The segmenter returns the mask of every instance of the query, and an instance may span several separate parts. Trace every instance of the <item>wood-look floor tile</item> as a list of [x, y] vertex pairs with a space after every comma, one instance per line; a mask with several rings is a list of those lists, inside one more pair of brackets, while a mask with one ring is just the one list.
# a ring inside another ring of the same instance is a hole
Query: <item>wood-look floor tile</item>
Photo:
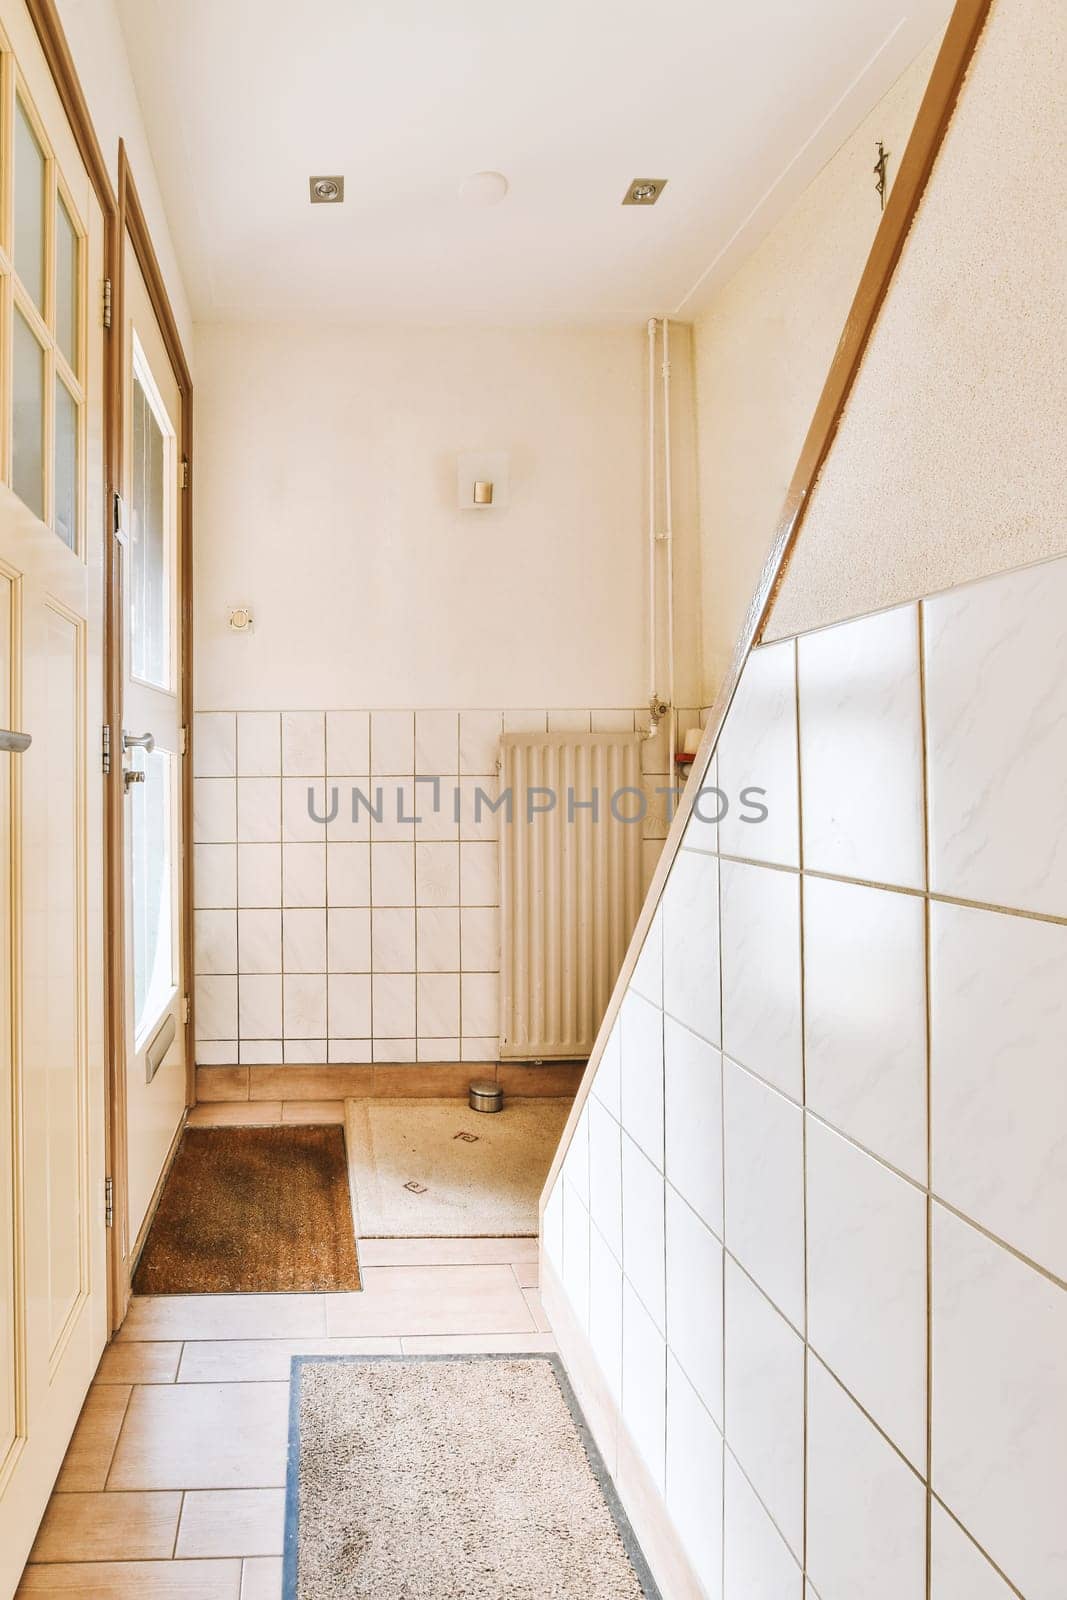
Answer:
[[544, 1332], [551, 1331], [551, 1327], [544, 1309], [538, 1289], [526, 1288], [522, 1292], [535, 1326], [538, 1330]]
[[256, 1101], [244, 1100], [235, 1102], [204, 1102], [197, 1105], [189, 1112], [187, 1121], [189, 1126], [253, 1126], [278, 1124], [282, 1118], [282, 1101]]
[[283, 1571], [281, 1558], [254, 1558], [245, 1561], [240, 1594], [240, 1600], [280, 1600], [282, 1592], [282, 1581]]
[[281, 1119], [283, 1123], [311, 1125], [328, 1125], [343, 1124], [345, 1120], [344, 1101], [340, 1099], [328, 1100], [288, 1100], [282, 1102]]
[[134, 1298], [124, 1323], [116, 1336], [119, 1341], [321, 1337], [326, 1334], [325, 1305], [330, 1296], [307, 1294], [255, 1294], [251, 1295], [182, 1295]]
[[174, 1381], [182, 1349], [181, 1341], [127, 1342], [117, 1341], [108, 1345], [105, 1349], [94, 1381], [99, 1384], [125, 1384], [170, 1383]]
[[241, 1561], [138, 1561], [79, 1564], [36, 1565], [27, 1568], [16, 1595], [62, 1595], [67, 1600], [240, 1600]]
[[78, 1563], [96, 1561], [141, 1560], [169, 1560], [173, 1553], [182, 1496], [177, 1492], [139, 1492], [121, 1493], [58, 1493], [51, 1498], [29, 1558], [30, 1562]]
[[226, 1066], [222, 1067], [198, 1067], [196, 1074], [196, 1098], [198, 1103], [209, 1101], [236, 1101], [249, 1099], [250, 1068], [246, 1066]]
[[279, 1339], [249, 1340], [193, 1341], [186, 1342], [178, 1377], [178, 1383], [270, 1381], [288, 1381], [292, 1356], [323, 1354], [400, 1354], [399, 1337], [382, 1337], [288, 1340]]
[[285, 1489], [268, 1489], [191, 1491], [185, 1494], [175, 1554], [180, 1558], [275, 1556], [282, 1554], [284, 1535]]
[[94, 1385], [88, 1392], [56, 1483], [58, 1491], [95, 1491], [104, 1489], [116, 1444], [131, 1395], [129, 1384]]
[[554, 1336], [547, 1333], [529, 1332], [508, 1334], [407, 1336], [402, 1339], [403, 1354], [412, 1356], [438, 1354], [541, 1353], [554, 1353], [557, 1347]]
[[536, 1260], [512, 1263], [513, 1270], [520, 1288], [537, 1288], [539, 1279], [538, 1264]]
[[277, 1487], [285, 1483], [288, 1420], [288, 1384], [274, 1383], [185, 1384], [149, 1386], [134, 1390], [107, 1481], [109, 1490], [126, 1489]]
[[370, 1065], [301, 1066], [292, 1065], [280, 1067], [261, 1066], [250, 1068], [249, 1097], [254, 1100], [327, 1100], [372, 1094], [375, 1068]]
[[537, 1261], [537, 1239], [491, 1238], [438, 1238], [362, 1239], [358, 1242], [361, 1267], [433, 1265], [512, 1265]]
[[535, 1323], [510, 1267], [501, 1265], [468, 1266], [384, 1267], [365, 1269], [363, 1293], [327, 1296], [327, 1322], [330, 1335], [531, 1332]]

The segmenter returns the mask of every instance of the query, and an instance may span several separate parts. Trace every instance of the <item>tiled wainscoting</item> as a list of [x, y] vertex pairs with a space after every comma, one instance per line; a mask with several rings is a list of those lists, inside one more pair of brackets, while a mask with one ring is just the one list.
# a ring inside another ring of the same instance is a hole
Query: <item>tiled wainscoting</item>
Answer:
[[603, 1389], [598, 1423], [610, 1461], [637, 1458], [697, 1579], [677, 1591], [744, 1600], [817, 1594], [820, 1600], [1058, 1600], [1067, 1590], [1067, 560], [974, 583], [911, 605], [764, 647], [752, 656], [719, 744], [718, 777], [728, 794], [750, 782], [768, 789], [769, 820], [688, 829], [545, 1217], [546, 1304], [580, 1387]]
[[[498, 1054], [499, 903], [497, 818], [476, 792], [495, 798], [501, 732], [580, 732], [643, 729], [648, 713], [620, 710], [235, 712], [200, 711], [194, 725], [195, 954], [197, 1061], [203, 1067], [494, 1061]], [[670, 783], [666, 725], [642, 747], [642, 763], [651, 797], [645, 831], [646, 873], [650, 879], [667, 827], [667, 799], [653, 791]], [[380, 821], [361, 803], [357, 822], [351, 818], [354, 787], [382, 814]], [[318, 818], [328, 817], [337, 790], [337, 818], [324, 824], [309, 814], [309, 789]], [[699, 713], [680, 712], [678, 739]]]

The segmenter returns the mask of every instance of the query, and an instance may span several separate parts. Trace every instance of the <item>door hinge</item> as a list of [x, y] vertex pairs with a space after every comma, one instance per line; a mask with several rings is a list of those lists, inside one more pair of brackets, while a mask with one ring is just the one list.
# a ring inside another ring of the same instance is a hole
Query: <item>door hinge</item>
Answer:
[[180, 466], [180, 486], [182, 490], [187, 490], [189, 486], [189, 462], [187, 458], [182, 458]]
[[179, 754], [184, 757], [187, 753], [188, 747], [188, 727], [183, 725], [179, 728], [180, 747]]
[[105, 1225], [109, 1228], [113, 1227], [114, 1215], [113, 1179], [106, 1176], [104, 1185], [105, 1193]]
[[103, 280], [103, 302], [102, 309], [103, 325], [104, 329], [110, 329], [112, 324], [112, 280], [108, 277]]
[[124, 503], [120, 493], [116, 490], [113, 494], [113, 530], [116, 535], [121, 535], [124, 530]]
[[104, 775], [109, 775], [111, 768], [111, 733], [109, 724], [104, 724], [102, 730], [102, 770]]
[[188, 995], [182, 997], [181, 1008], [182, 1025], [188, 1025], [190, 1018], [190, 1000]]

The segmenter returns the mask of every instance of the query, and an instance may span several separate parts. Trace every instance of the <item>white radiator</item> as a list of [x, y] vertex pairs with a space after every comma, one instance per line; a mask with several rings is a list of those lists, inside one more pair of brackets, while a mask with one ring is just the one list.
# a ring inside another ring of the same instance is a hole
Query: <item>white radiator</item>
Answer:
[[635, 734], [506, 735], [501, 741], [501, 796], [511, 800], [500, 808], [501, 898], [501, 1055], [506, 1058], [567, 1059], [588, 1057], [621, 966], [641, 904], [642, 852], [640, 745]]

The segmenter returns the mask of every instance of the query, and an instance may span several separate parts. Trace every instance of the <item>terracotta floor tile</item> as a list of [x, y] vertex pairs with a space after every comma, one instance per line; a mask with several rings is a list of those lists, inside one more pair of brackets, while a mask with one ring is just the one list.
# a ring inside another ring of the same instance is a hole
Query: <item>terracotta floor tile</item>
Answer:
[[282, 1105], [280, 1101], [245, 1101], [231, 1103], [217, 1102], [203, 1102], [194, 1107], [188, 1114], [188, 1126], [217, 1126], [270, 1125], [277, 1124], [282, 1118]]
[[344, 1101], [340, 1099], [330, 1100], [291, 1100], [282, 1102], [281, 1119], [283, 1123], [322, 1125], [343, 1124], [345, 1120]]
[[130, 1385], [94, 1385], [89, 1390], [56, 1483], [56, 1490], [65, 1492], [102, 1490], [105, 1486], [116, 1443], [131, 1394]]
[[360, 1263], [364, 1268], [382, 1266], [505, 1264], [537, 1262], [537, 1239], [503, 1238], [409, 1238], [405, 1239], [360, 1239], [359, 1244]]
[[235, 1561], [135, 1561], [116, 1563], [37, 1565], [27, 1568], [16, 1595], [62, 1595], [67, 1600], [240, 1600], [241, 1562]]
[[497, 1333], [533, 1331], [533, 1318], [509, 1266], [500, 1265], [383, 1267], [365, 1269], [363, 1293], [327, 1297], [327, 1324], [330, 1335], [464, 1333]]
[[280, 1558], [259, 1558], [245, 1561], [240, 1596], [240, 1600], [280, 1600], [282, 1592], [282, 1562]]
[[106, 1347], [94, 1381], [98, 1384], [125, 1384], [170, 1383], [174, 1381], [182, 1349], [181, 1341], [133, 1342], [116, 1341]]
[[190, 1341], [186, 1343], [178, 1376], [178, 1383], [270, 1381], [288, 1381], [293, 1355], [336, 1354], [400, 1354], [400, 1341], [397, 1336], [342, 1339]]
[[117, 1339], [122, 1342], [152, 1340], [288, 1338], [319, 1337], [326, 1335], [325, 1304], [331, 1296], [304, 1294], [261, 1294], [249, 1295], [135, 1297]]
[[101, 1492], [54, 1494], [49, 1503], [29, 1561], [70, 1563], [128, 1560], [169, 1560], [172, 1556], [182, 1496], [176, 1492], [114, 1494]]
[[175, 1554], [180, 1558], [281, 1555], [283, 1549], [285, 1496], [284, 1488], [192, 1491], [185, 1494]]
[[408, 1355], [502, 1353], [553, 1353], [556, 1349], [556, 1340], [551, 1334], [535, 1332], [524, 1333], [476, 1335], [442, 1335], [410, 1336], [402, 1338], [403, 1354]]
[[126, 1489], [277, 1487], [285, 1483], [288, 1418], [288, 1384], [282, 1382], [152, 1386], [135, 1389], [114, 1456], [108, 1483], [109, 1490]]

